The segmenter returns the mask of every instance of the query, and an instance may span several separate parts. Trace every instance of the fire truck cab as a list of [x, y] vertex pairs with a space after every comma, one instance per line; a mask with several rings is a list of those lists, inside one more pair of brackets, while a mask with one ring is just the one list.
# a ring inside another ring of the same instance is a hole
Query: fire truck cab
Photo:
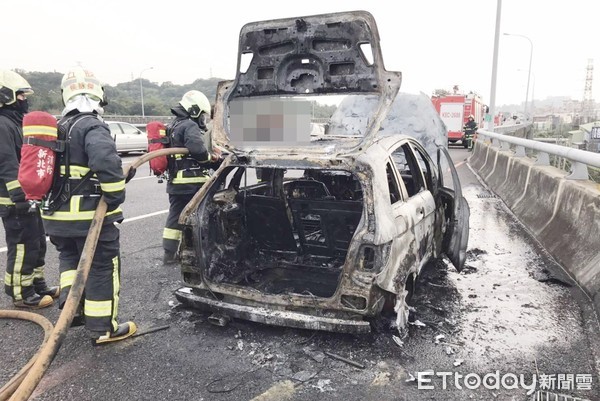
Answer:
[[469, 115], [473, 115], [479, 127], [481, 127], [484, 120], [485, 110], [485, 106], [480, 96], [472, 92], [468, 94], [450, 94], [442, 96], [432, 96], [432, 102], [445, 125], [446, 125], [449, 145], [463, 139], [463, 126], [467, 121]]

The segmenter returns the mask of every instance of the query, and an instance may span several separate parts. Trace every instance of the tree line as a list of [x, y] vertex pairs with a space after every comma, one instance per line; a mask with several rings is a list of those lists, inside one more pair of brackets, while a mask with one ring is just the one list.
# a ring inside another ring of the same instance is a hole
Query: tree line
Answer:
[[[144, 114], [149, 115], [170, 115], [170, 108], [177, 104], [185, 92], [193, 89], [202, 91], [209, 99], [214, 100], [218, 82], [222, 80], [218, 78], [198, 79], [189, 84], [177, 85], [170, 82], [165, 82], [160, 85], [142, 78], [144, 101]], [[64, 73], [52, 72], [29, 72], [21, 70], [15, 70], [20, 74], [31, 84], [35, 94], [28, 98], [31, 110], [42, 110], [54, 114], [60, 114], [63, 108], [60, 85]], [[142, 115], [140, 79], [118, 84], [114, 86], [106, 85], [104, 89], [108, 104], [105, 108], [106, 114], [125, 115]]]
[[[211, 78], [207, 79], [197, 79], [190, 84], [178, 85], [165, 81], [161, 85], [142, 78], [144, 105], [144, 115], [149, 116], [166, 116], [171, 114], [169, 110], [178, 103], [184, 93], [190, 90], [198, 90], [203, 92], [213, 103], [216, 95], [217, 84], [224, 79], [218, 78]], [[30, 72], [22, 70], [15, 70], [31, 84], [35, 94], [28, 98], [31, 110], [41, 110], [57, 115], [61, 113], [63, 108], [60, 86], [61, 81], [64, 74], [56, 72]], [[108, 104], [105, 108], [105, 114], [114, 115], [142, 115], [140, 79], [136, 79], [128, 82], [120, 83], [115, 86], [106, 85], [104, 89]], [[336, 107], [315, 104], [314, 117], [319, 118], [330, 117]]]

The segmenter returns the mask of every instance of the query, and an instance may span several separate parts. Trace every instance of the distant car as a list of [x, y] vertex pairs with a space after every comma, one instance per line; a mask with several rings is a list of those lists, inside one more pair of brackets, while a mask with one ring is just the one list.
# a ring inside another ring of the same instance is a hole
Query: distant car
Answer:
[[[409, 320], [410, 302], [420, 270], [431, 260], [446, 255], [458, 271], [465, 264], [469, 227], [469, 207], [462, 194], [458, 175], [444, 144], [427, 151], [433, 131], [426, 123], [432, 119], [418, 110], [417, 103], [403, 100], [400, 109], [405, 111], [406, 129], [395, 131], [392, 119], [385, 120], [399, 91], [401, 74], [384, 70], [374, 18], [366, 12], [359, 11], [245, 24], [240, 35], [240, 55], [250, 52], [254, 54], [247, 72], [238, 72], [235, 81], [224, 81], [218, 85], [211, 139], [231, 153], [185, 208], [179, 220], [182, 226], [179, 254], [185, 286], [174, 293], [180, 302], [216, 313], [209, 320], [217, 319], [219, 314], [269, 324], [328, 331], [369, 332], [369, 320], [385, 311], [395, 312], [397, 328], [405, 330]], [[322, 132], [313, 132], [305, 112], [289, 112], [300, 109], [301, 94], [342, 96], [351, 93], [355, 96], [341, 101], [333, 116], [341, 114], [345, 117]], [[309, 141], [292, 144], [272, 140], [282, 133], [311, 133]], [[370, 43], [372, 63], [360, 49], [360, 43]], [[240, 127], [235, 127], [239, 110], [243, 110]], [[419, 138], [407, 135], [414, 126]], [[431, 112], [436, 115], [430, 100], [425, 99]]]
[[126, 154], [130, 152], [148, 152], [148, 142], [146, 134], [131, 124], [124, 122], [119, 122], [107, 121], [106, 123], [109, 125], [111, 134], [115, 141], [118, 153], [122, 154]]

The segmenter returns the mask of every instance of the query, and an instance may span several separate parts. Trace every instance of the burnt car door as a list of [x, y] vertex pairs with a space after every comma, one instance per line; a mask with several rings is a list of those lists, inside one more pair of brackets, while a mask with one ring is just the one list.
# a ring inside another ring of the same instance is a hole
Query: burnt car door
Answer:
[[[461, 272], [466, 260], [466, 251], [468, 243], [470, 209], [466, 200], [463, 196], [460, 181], [455, 167], [447, 149], [439, 146], [437, 154], [438, 174], [439, 185], [437, 192], [445, 206], [444, 216], [446, 221], [446, 226], [442, 244], [442, 250], [450, 260], [457, 270]], [[447, 165], [446, 183], [445, 183], [442, 165]]]
[[418, 259], [420, 263], [424, 263], [432, 256], [433, 234], [432, 236], [435, 219], [435, 213], [436, 205], [430, 185], [431, 179], [430, 173], [431, 167], [420, 164], [426, 162], [416, 156], [411, 145], [415, 146], [414, 141], [408, 141], [403, 143], [391, 153], [394, 161], [399, 178], [406, 192], [406, 201], [413, 204], [415, 208], [416, 214], [413, 219], [413, 224], [417, 242], [418, 254]]

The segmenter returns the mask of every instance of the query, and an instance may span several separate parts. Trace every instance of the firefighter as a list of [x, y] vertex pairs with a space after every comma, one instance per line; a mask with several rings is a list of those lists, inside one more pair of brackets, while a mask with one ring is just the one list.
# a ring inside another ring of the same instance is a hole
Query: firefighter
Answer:
[[473, 143], [473, 138], [476, 133], [478, 126], [475, 120], [473, 115], [469, 115], [468, 120], [465, 124], [463, 128], [463, 140], [462, 138], [464, 148], [472, 149]]
[[[125, 179], [122, 169], [122, 164], [108, 126], [101, 118], [105, 96], [100, 82], [92, 72], [81, 67], [75, 67], [64, 75], [61, 82], [62, 97], [65, 107], [58, 123], [59, 131], [68, 137], [67, 150], [59, 155], [59, 172], [57, 176], [43, 216], [50, 239], [59, 252], [60, 283], [61, 291], [59, 302], [62, 309], [75, 276], [78, 264], [95, 210], [102, 194], [108, 206], [87, 281], [82, 302], [74, 319], [75, 325], [85, 324], [86, 329], [92, 331], [96, 345], [124, 339], [136, 333], [136, 325], [131, 321], [119, 324], [117, 318], [120, 287], [120, 249], [119, 230], [114, 223], [119, 223], [124, 219], [119, 205], [125, 201]], [[68, 180], [70, 188], [68, 193], [63, 184]]]
[[33, 309], [48, 307], [59, 294], [59, 287], [48, 287], [44, 278], [44, 269], [46, 246], [46, 237], [39, 209], [28, 202], [17, 178], [23, 141], [22, 125], [23, 117], [28, 111], [27, 96], [33, 94], [31, 87], [23, 77], [11, 70], [0, 71], [0, 134], [2, 138], [0, 142], [0, 212], [5, 230], [7, 249], [7, 261], [4, 281], [6, 294], [12, 297], [15, 306]]
[[186, 147], [189, 151], [189, 155], [176, 155], [169, 160], [169, 179], [167, 185], [167, 192], [169, 196], [169, 212], [163, 234], [164, 264], [176, 264], [176, 255], [181, 237], [181, 227], [178, 221], [182, 210], [209, 178], [208, 169], [212, 166], [208, 163], [219, 160], [219, 154], [212, 154], [209, 150], [207, 122], [211, 114], [211, 108], [209, 100], [201, 91], [192, 90], [185, 93], [177, 106], [170, 110], [176, 117], [167, 129], [171, 139], [171, 147]]

